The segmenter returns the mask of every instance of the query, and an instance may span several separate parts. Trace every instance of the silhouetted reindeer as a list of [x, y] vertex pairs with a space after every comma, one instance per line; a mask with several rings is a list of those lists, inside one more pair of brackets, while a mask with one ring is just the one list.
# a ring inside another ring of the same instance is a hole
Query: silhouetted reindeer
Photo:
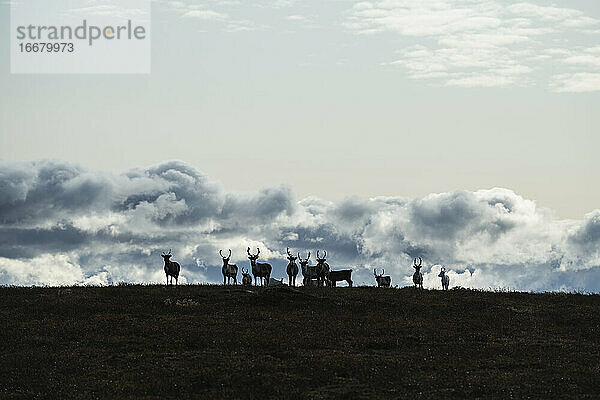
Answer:
[[252, 279], [248, 271], [248, 269], [244, 270], [243, 266], [242, 268], [242, 284], [245, 286], [250, 286], [252, 283]]
[[422, 260], [419, 256], [418, 258], [419, 262], [417, 265], [417, 259], [416, 257], [413, 261], [413, 267], [415, 271], [413, 275], [413, 282], [415, 286], [415, 287], [419, 287], [423, 290], [423, 276], [420, 270], [422, 266]]
[[351, 279], [352, 269], [346, 269], [344, 270], [330, 270], [328, 274], [327, 285], [331, 287], [336, 287], [338, 281], [346, 281], [349, 287], [352, 287], [353, 283]]
[[268, 286], [278, 287], [285, 286], [284, 279], [285, 278], [282, 278], [278, 280], [274, 278], [269, 278], [269, 282]]
[[316, 266], [310, 266], [308, 265], [311, 254], [309, 250], [307, 259], [303, 260], [298, 252], [298, 259], [301, 266], [302, 273], [303, 277], [303, 285], [308, 286], [312, 285], [312, 281], [317, 278], [316, 270]]
[[172, 279], [175, 278], [176, 284], [177, 286], [179, 271], [180, 273], [180, 265], [176, 262], [170, 260], [171, 256], [172, 258], [171, 250], [169, 250], [169, 253], [162, 253], [161, 256], [164, 260], [164, 270], [166, 275], [167, 285], [169, 285], [169, 277], [172, 277], [170, 282], [172, 285]]
[[286, 250], [288, 255], [287, 258], [289, 261], [286, 270], [288, 277], [288, 285], [291, 286], [295, 286], [296, 277], [298, 273], [298, 266], [296, 263], [296, 259], [299, 257], [295, 257], [290, 253], [289, 246]]
[[318, 286], [323, 286], [326, 284], [329, 274], [330, 269], [329, 265], [326, 261], [327, 254], [324, 249], [324, 254], [323, 258], [319, 258], [319, 250], [317, 250], [316, 260], [317, 258], [316, 273], [318, 282]]
[[381, 274], [377, 276], [376, 269], [374, 269], [374, 274], [378, 287], [390, 287], [391, 285], [391, 277], [389, 276], [384, 276], [384, 269], [383, 269]]
[[442, 288], [444, 290], [448, 290], [449, 284], [450, 279], [448, 275], [446, 275], [446, 269], [442, 267], [440, 274], [437, 276], [441, 278]]
[[228, 264], [232, 254], [231, 249], [229, 249], [229, 255], [226, 257], [223, 256], [221, 250], [218, 250], [223, 262], [222, 271], [224, 280], [224, 284], [230, 284], [232, 277], [235, 285], [237, 283], [237, 279], [238, 267], [234, 264]]
[[261, 249], [257, 248], [257, 253], [254, 255], [250, 253], [250, 247], [247, 248], [248, 257], [250, 260], [252, 268], [252, 273], [254, 276], [255, 286], [256, 284], [256, 279], [260, 278], [261, 282], [261, 286], [265, 285], [265, 279], [266, 281], [266, 286], [268, 286], [271, 273], [272, 269], [271, 265], [267, 263], [258, 263], [255, 261], [259, 258], [260, 250]]

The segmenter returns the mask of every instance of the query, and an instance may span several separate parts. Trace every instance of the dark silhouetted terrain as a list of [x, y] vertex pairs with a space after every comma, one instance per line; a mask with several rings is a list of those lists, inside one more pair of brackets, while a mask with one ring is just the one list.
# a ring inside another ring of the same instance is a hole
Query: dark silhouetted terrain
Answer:
[[600, 398], [600, 299], [599, 295], [502, 293], [463, 290], [439, 291], [418, 291], [413, 289], [341, 288], [275, 288], [269, 289], [209, 286], [117, 286], [111, 287], [35, 288], [0, 288], [1, 320], [0, 397], [8, 399], [53, 398], [67, 399], [260, 398], [404, 398]]

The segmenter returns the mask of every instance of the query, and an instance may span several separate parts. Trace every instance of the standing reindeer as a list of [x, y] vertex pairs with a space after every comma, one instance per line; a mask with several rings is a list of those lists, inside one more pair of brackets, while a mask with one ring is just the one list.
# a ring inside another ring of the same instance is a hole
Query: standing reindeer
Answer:
[[302, 273], [303, 277], [303, 286], [307, 286], [311, 285], [313, 280], [317, 278], [316, 271], [316, 266], [310, 266], [308, 265], [311, 254], [309, 250], [307, 259], [303, 260], [298, 252], [298, 259], [301, 266]]
[[258, 263], [255, 261], [259, 258], [260, 250], [261, 249], [257, 248], [257, 253], [254, 255], [250, 253], [250, 247], [247, 248], [248, 257], [250, 260], [252, 268], [252, 273], [254, 276], [255, 286], [257, 278], [260, 278], [261, 282], [261, 286], [268, 286], [271, 273], [272, 269], [271, 265], [267, 263]]
[[450, 279], [448, 275], [446, 275], [446, 269], [442, 267], [440, 274], [437, 276], [441, 278], [442, 288], [444, 290], [448, 290], [449, 284]]
[[252, 279], [247, 268], [244, 272], [244, 268], [242, 266], [242, 284], [245, 286], [251, 286], [252, 282]]
[[296, 259], [299, 257], [295, 257], [290, 253], [289, 246], [286, 250], [288, 255], [287, 258], [289, 261], [286, 270], [288, 277], [288, 285], [291, 286], [295, 286], [296, 277], [298, 273], [298, 266], [296, 263]]
[[171, 250], [169, 250], [169, 253], [162, 253], [161, 256], [164, 260], [164, 270], [166, 275], [167, 285], [169, 285], [169, 277], [171, 277], [171, 285], [174, 277], [176, 282], [175, 285], [177, 285], [179, 272], [180, 272], [180, 265], [176, 262], [170, 260], [171, 256], [172, 258]]
[[237, 279], [238, 267], [234, 264], [228, 264], [232, 253], [230, 248], [229, 250], [229, 255], [226, 257], [223, 256], [221, 250], [218, 250], [223, 262], [222, 272], [224, 280], [224, 284], [230, 284], [232, 277], [235, 285], [237, 283]]
[[338, 281], [346, 281], [349, 287], [352, 287], [353, 283], [351, 279], [352, 269], [346, 269], [342, 270], [330, 270], [328, 276], [327, 281], [327, 285], [331, 287], [336, 287]]
[[316, 260], [317, 258], [316, 273], [318, 282], [318, 286], [324, 286], [328, 279], [330, 268], [328, 263], [326, 263], [326, 259], [327, 255], [326, 251], [324, 251], [324, 255], [321, 259], [319, 256], [319, 250], [317, 250]]
[[413, 261], [413, 267], [415, 271], [413, 275], [413, 282], [415, 286], [415, 287], [419, 287], [423, 290], [423, 275], [420, 271], [420, 270], [422, 266], [422, 260], [419, 256], [418, 258], [419, 261], [417, 265], [417, 259], [416, 257]]
[[377, 276], [376, 269], [374, 269], [374, 274], [378, 287], [390, 287], [391, 285], [391, 277], [389, 276], [384, 276], [384, 269], [383, 269], [381, 274]]

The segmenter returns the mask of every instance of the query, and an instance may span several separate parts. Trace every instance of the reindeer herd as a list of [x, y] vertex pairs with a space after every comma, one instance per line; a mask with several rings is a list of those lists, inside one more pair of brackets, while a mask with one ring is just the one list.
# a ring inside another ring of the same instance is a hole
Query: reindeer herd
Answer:
[[[295, 257], [287, 247], [286, 249], [288, 264], [286, 268], [289, 286], [296, 286], [296, 277], [301, 270], [304, 286], [326, 286], [335, 287], [338, 281], [346, 281], [350, 288], [353, 284], [351, 279], [352, 269], [332, 270], [327, 262], [327, 252], [324, 250], [322, 258], [318, 249], [316, 253], [316, 265], [309, 265], [311, 254], [310, 250], [304, 260], [298, 252]], [[246, 286], [252, 286], [252, 276], [254, 277], [254, 285], [268, 286], [271, 279], [272, 266], [267, 263], [257, 262], [260, 254], [260, 248], [257, 248], [256, 254], [252, 254], [249, 246], [247, 252], [252, 272], [251, 276], [248, 269], [241, 268], [242, 284]], [[231, 284], [237, 285], [238, 266], [229, 263], [232, 253], [230, 248], [227, 256], [223, 256], [222, 250], [218, 250], [223, 262], [222, 271], [224, 285]], [[177, 286], [180, 267], [179, 263], [169, 260], [172, 256], [170, 249], [168, 253], [161, 253], [164, 263], [164, 269], [168, 285], [173, 283], [173, 277]], [[422, 259], [418, 257], [413, 260], [413, 267], [415, 271], [412, 278], [414, 287], [423, 289], [423, 275], [420, 271], [422, 267]], [[391, 287], [391, 277], [384, 275], [384, 270], [378, 275], [375, 268], [374, 275], [378, 287]], [[445, 268], [441, 268], [439, 275], [443, 290], [448, 290], [450, 280]], [[300, 264], [300, 269], [297, 264], [296, 259]]]

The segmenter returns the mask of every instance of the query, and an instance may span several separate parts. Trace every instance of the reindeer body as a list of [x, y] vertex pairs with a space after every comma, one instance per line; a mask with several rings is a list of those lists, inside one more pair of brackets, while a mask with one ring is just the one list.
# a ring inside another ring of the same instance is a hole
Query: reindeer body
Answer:
[[295, 257], [290, 253], [289, 248], [287, 248], [287, 252], [288, 256], [287, 258], [289, 261], [286, 270], [288, 277], [288, 285], [291, 286], [295, 286], [296, 278], [296, 277], [298, 273], [298, 266], [296, 263], [296, 259], [299, 257]]
[[328, 263], [326, 263], [327, 254], [325, 250], [323, 258], [319, 258], [319, 252], [317, 249], [317, 262], [316, 269], [317, 281], [318, 286], [324, 286], [329, 278], [330, 268]]
[[243, 267], [242, 270], [242, 284], [245, 286], [251, 286], [252, 284], [252, 279], [246, 268], [245, 272]]
[[303, 278], [303, 286], [307, 286], [311, 285], [313, 280], [317, 278], [316, 270], [316, 266], [312, 266], [308, 265], [311, 253], [309, 250], [307, 259], [303, 260], [298, 252], [298, 257], [301, 267]]
[[417, 265], [417, 258], [414, 259], [413, 263], [413, 267], [415, 271], [413, 275], [413, 282], [415, 286], [415, 287], [419, 287], [423, 290], [423, 276], [420, 270], [422, 266], [422, 260], [419, 256], [418, 258], [419, 262]]
[[270, 275], [272, 270], [271, 264], [265, 263], [251, 262], [252, 270], [252, 274], [254, 277], [254, 284], [257, 285], [257, 279], [260, 279], [260, 286], [268, 286], [269, 282]]
[[450, 281], [449, 277], [446, 273], [446, 272], [445, 268], [442, 268], [440, 274], [437, 276], [441, 278], [442, 288], [444, 290], [448, 290], [449, 285], [449, 281]]
[[274, 278], [269, 278], [269, 282], [268, 286], [278, 287], [285, 286], [284, 279], [285, 278], [280, 278], [282, 279], [278, 280]]
[[329, 271], [327, 283], [328, 286], [335, 287], [338, 281], [346, 281], [351, 288], [354, 282], [351, 279], [352, 269], [347, 269], [345, 270], [333, 270]]
[[391, 285], [391, 277], [389, 276], [384, 276], [384, 270], [381, 271], [383, 272], [379, 275], [376, 274], [376, 270], [375, 268], [374, 273], [374, 274], [378, 287], [390, 287]]
[[288, 276], [288, 282], [289, 286], [295, 286], [296, 284], [296, 278], [299, 271], [298, 266], [295, 262], [290, 262], [286, 268], [286, 272]]
[[235, 285], [236, 283], [237, 285], [237, 279], [238, 267], [234, 264], [229, 264], [227, 265], [222, 267], [222, 272], [224, 279], [224, 284], [229, 284], [231, 283], [231, 279], [233, 279]]
[[316, 266], [317, 265], [313, 266], [305, 265], [307, 266], [302, 266], [303, 282], [304, 287], [305, 286], [309, 286], [314, 285], [314, 280], [318, 279], [317, 278]]
[[256, 286], [257, 278], [260, 278], [261, 286], [269, 285], [269, 279], [271, 274], [272, 268], [270, 264], [266, 263], [260, 263], [256, 262], [259, 256], [260, 250], [261, 249], [257, 248], [257, 252], [254, 256], [250, 252], [250, 248], [248, 247], [247, 251], [251, 264], [252, 270], [252, 274], [254, 277], [254, 282]]
[[[168, 254], [162, 253], [161, 256], [164, 260], [164, 270], [166, 275], [167, 285], [172, 284], [173, 277], [175, 280], [177, 286], [178, 280], [178, 276], [180, 272], [180, 265], [176, 262], [170, 260], [171, 256], [172, 258], [171, 249]], [[169, 281], [169, 277], [171, 277], [170, 283]]]
[[235, 284], [237, 284], [237, 279], [238, 267], [234, 264], [228, 264], [231, 257], [231, 249], [229, 249], [229, 255], [226, 257], [222, 256], [222, 251], [219, 249], [219, 253], [222, 258], [223, 264], [222, 268], [222, 272], [224, 280], [224, 284], [230, 284], [232, 278]]

